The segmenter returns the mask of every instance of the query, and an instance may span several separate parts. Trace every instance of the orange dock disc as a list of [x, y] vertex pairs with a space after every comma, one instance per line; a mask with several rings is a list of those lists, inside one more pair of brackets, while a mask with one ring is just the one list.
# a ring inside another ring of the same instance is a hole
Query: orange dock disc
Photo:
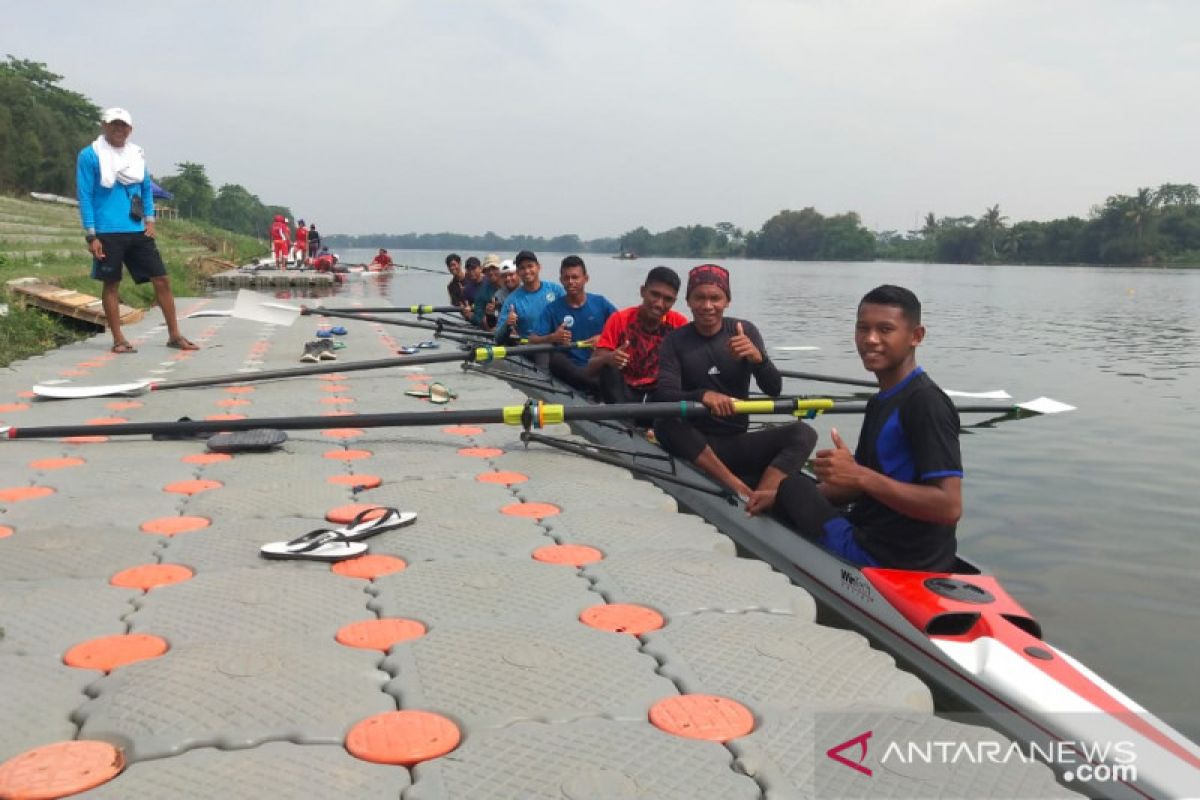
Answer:
[[102, 417], [98, 418], [93, 418], [86, 421], [86, 424], [93, 426], [115, 424], [123, 424], [128, 422], [128, 419], [120, 417]]
[[139, 401], [129, 400], [124, 401], [114, 401], [106, 403], [105, 407], [111, 410], [120, 411], [125, 410], [129, 410], [142, 407], [143, 403]]
[[35, 470], [48, 471], [73, 467], [82, 465], [86, 463], [84, 459], [76, 457], [66, 457], [62, 458], [49, 458], [36, 460], [29, 463], [29, 468]]
[[225, 453], [209, 453], [205, 452], [186, 456], [181, 459], [183, 463], [204, 465], [214, 463], [232, 460], [233, 456]]
[[351, 754], [363, 760], [378, 763], [411, 766], [449, 753], [457, 747], [461, 738], [459, 730], [452, 721], [440, 715], [423, 711], [406, 710], [389, 712], [369, 717], [354, 725], [346, 737], [345, 747]]
[[471, 436], [483, 433], [485, 429], [475, 426], [450, 426], [442, 429], [444, 433], [457, 436]]
[[381, 485], [382, 481], [381, 477], [374, 475], [360, 474], [358, 475], [338, 475], [327, 477], [327, 482], [337, 485], [347, 485], [353, 487], [368, 489], [375, 488]]
[[350, 389], [348, 385], [333, 383], [329, 384], [325, 384], [320, 386], [321, 391], [332, 393], [337, 393], [346, 391]]
[[503, 455], [504, 451], [498, 448], [482, 447], [472, 447], [470, 448], [464, 448], [457, 450], [458, 454], [468, 457], [481, 458], [494, 458]]
[[107, 673], [118, 667], [139, 661], [159, 657], [169, 649], [167, 642], [160, 637], [144, 634], [120, 634], [90, 640], [76, 645], [68, 650], [63, 658], [63, 662], [71, 667], [100, 670]]
[[0, 413], [8, 413], [22, 411], [29, 409], [29, 404], [18, 402], [14, 403], [8, 403], [0, 404]]
[[188, 568], [181, 565], [171, 564], [146, 564], [129, 568], [113, 575], [110, 581], [112, 585], [125, 588], [134, 588], [146, 591], [161, 586], [169, 585], [189, 580], [193, 577], [194, 573]]
[[385, 652], [397, 643], [421, 637], [426, 633], [426, 627], [418, 621], [401, 618], [385, 618], [366, 620], [349, 624], [341, 628], [335, 636], [336, 641], [347, 646], [365, 649], [373, 649]]
[[227, 393], [234, 394], [243, 394], [255, 392], [255, 388], [250, 386], [234, 386], [232, 387], [228, 387], [223, 390]]
[[332, 429], [326, 429], [322, 431], [322, 435], [331, 438], [343, 439], [352, 438], [363, 435], [365, 431], [361, 429], [353, 428], [334, 428]]
[[318, 376], [318, 380], [333, 382], [343, 381], [347, 379], [347, 376], [337, 373], [327, 374]]
[[373, 513], [367, 515], [363, 521], [373, 520], [382, 516], [386, 507], [377, 504], [365, 503], [360, 503], [334, 507], [326, 512], [325, 519], [330, 522], [338, 524], [348, 524], [361, 512], [374, 509]]
[[601, 630], [638, 636], [662, 628], [665, 622], [661, 614], [649, 607], [633, 604], [605, 604], [585, 609], [580, 615], [579, 620], [587, 625]]
[[686, 738], [725, 742], [750, 733], [755, 727], [753, 715], [745, 706], [731, 699], [713, 695], [689, 694], [664, 699], [652, 706], [649, 712], [649, 721], [657, 727], [668, 733]]
[[8, 526], [0, 525], [0, 539], [6, 538], [13, 535], [14, 529]]
[[384, 575], [400, 572], [407, 568], [407, 562], [400, 558], [386, 555], [364, 555], [335, 563], [331, 568], [332, 572], [341, 576], [371, 580]]
[[529, 479], [526, 475], [516, 472], [511, 472], [499, 471], [497, 472], [488, 472], [482, 473], [476, 476], [476, 481], [487, 483], [496, 483], [508, 486], [525, 482]]
[[324, 453], [324, 458], [335, 460], [349, 461], [362, 459], [371, 457], [373, 455], [372, 451], [351, 449], [347, 450], [332, 450]]
[[501, 513], [512, 516], [531, 517], [539, 520], [547, 517], [554, 516], [560, 513], [561, 509], [554, 505], [545, 503], [513, 503], [500, 508]]
[[545, 563], [567, 565], [577, 567], [603, 560], [603, 554], [600, 550], [586, 545], [566, 544], [543, 546], [533, 551], [532, 558]]
[[12, 503], [49, 496], [56, 492], [53, 488], [41, 486], [23, 486], [19, 487], [0, 488], [0, 503]]
[[327, 405], [340, 405], [353, 404], [356, 402], [353, 398], [345, 397], [322, 397], [319, 401], [320, 404]]
[[424, 382], [432, 379], [431, 375], [423, 373], [412, 373], [405, 376], [407, 381], [418, 382]]
[[211, 421], [229, 421], [242, 420], [247, 418], [246, 415], [238, 413], [219, 413], [205, 416], [204, 420]]
[[13, 757], [0, 766], [0, 797], [18, 800], [48, 800], [76, 794], [103, 784], [115, 777], [124, 769], [125, 759], [121, 750], [106, 742], [83, 740], [59, 742], [42, 746]]
[[163, 487], [164, 492], [192, 495], [222, 487], [224, 484], [219, 481], [203, 479], [188, 480], [173, 482]]
[[174, 517], [163, 517], [149, 520], [141, 524], [140, 530], [147, 533], [169, 536], [196, 531], [207, 527], [211, 524], [210, 520], [204, 517], [192, 516], [176, 516]]
[[251, 401], [239, 398], [229, 398], [217, 401], [216, 405], [223, 408], [227, 408], [245, 406], [251, 404]]
[[85, 444], [102, 443], [108, 441], [108, 437], [103, 435], [78, 435], [78, 436], [63, 437], [62, 442], [69, 444]]

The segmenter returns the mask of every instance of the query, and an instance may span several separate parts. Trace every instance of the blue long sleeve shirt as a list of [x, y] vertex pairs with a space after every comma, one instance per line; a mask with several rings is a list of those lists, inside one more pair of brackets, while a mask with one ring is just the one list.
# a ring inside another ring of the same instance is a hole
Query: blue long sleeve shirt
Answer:
[[[84, 229], [89, 233], [125, 233], [145, 231], [144, 221], [154, 219], [154, 207], [151, 176], [147, 169], [142, 184], [126, 186], [117, 181], [110, 189], [101, 185], [99, 159], [94, 149], [89, 145], [80, 151], [77, 161], [76, 182], [81, 221]], [[140, 192], [144, 206], [144, 220], [137, 221], [130, 218], [131, 198]]]

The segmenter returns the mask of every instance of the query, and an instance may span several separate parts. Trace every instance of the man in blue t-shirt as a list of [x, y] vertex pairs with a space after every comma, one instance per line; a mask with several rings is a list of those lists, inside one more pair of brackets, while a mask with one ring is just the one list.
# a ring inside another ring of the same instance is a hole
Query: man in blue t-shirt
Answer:
[[499, 313], [494, 336], [495, 341], [502, 344], [516, 342], [529, 336], [546, 306], [565, 294], [563, 288], [558, 283], [540, 280], [540, 265], [535, 254], [527, 250], [521, 250], [513, 260], [522, 285], [507, 296]]
[[[585, 262], [578, 256], [573, 255], [563, 259], [560, 269], [560, 280], [565, 294], [547, 306], [531, 332], [529, 339], [531, 343], [552, 343], [562, 345], [585, 343], [593, 346], [608, 319], [617, 309], [602, 295], [590, 294], [585, 291], [588, 278]], [[566, 351], [550, 353], [549, 368], [552, 374], [579, 389], [596, 390], [596, 383], [588, 377], [584, 371], [593, 349], [576, 347]]]
[[956, 549], [956, 525], [962, 513], [962, 462], [959, 444], [959, 416], [954, 404], [916, 363], [916, 350], [924, 336], [920, 304], [914, 294], [903, 287], [883, 285], [866, 294], [859, 304], [854, 340], [864, 367], [875, 374], [880, 390], [868, 403], [856, 451], [852, 453], [834, 428], [832, 435], [834, 448], [816, 452], [813, 468], [819, 482], [814, 483], [804, 475], [791, 476], [778, 487], [774, 509], [800, 532], [843, 558], [860, 565], [940, 572], [954, 569]]

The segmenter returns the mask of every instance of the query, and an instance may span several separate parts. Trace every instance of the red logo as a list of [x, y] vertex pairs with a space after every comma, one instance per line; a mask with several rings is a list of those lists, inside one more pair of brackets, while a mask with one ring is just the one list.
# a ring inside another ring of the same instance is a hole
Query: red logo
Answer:
[[[869, 731], [841, 743], [827, 750], [826, 755], [836, 761], [869, 777], [873, 775], [872, 769], [862, 765], [867, 756], [867, 740], [871, 738], [873, 732]], [[852, 761], [842, 755], [843, 751], [856, 745], [860, 748], [860, 754], [857, 761]]]

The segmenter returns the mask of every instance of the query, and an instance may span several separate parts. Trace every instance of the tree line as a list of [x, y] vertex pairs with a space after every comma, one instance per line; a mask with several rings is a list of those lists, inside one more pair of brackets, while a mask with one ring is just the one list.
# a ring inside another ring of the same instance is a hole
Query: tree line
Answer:
[[265, 238], [275, 215], [281, 215], [295, 222], [290, 210], [287, 206], [266, 205], [256, 196], [239, 184], [223, 184], [215, 191], [203, 165], [193, 162], [180, 162], [176, 174], [158, 178], [158, 183], [173, 195], [170, 204], [181, 217], [207, 222], [230, 231]]
[[920, 229], [906, 232], [886, 231], [877, 234], [877, 257], [883, 259], [929, 261], [948, 263], [1111, 264], [1200, 263], [1200, 189], [1192, 183], [1164, 183], [1156, 189], [1141, 187], [1132, 195], [1116, 194], [1091, 209], [1087, 219], [1074, 216], [1046, 221], [1020, 221], [1010, 225], [997, 204], [986, 209], [980, 217], [938, 217], [932, 212], [927, 214]]

